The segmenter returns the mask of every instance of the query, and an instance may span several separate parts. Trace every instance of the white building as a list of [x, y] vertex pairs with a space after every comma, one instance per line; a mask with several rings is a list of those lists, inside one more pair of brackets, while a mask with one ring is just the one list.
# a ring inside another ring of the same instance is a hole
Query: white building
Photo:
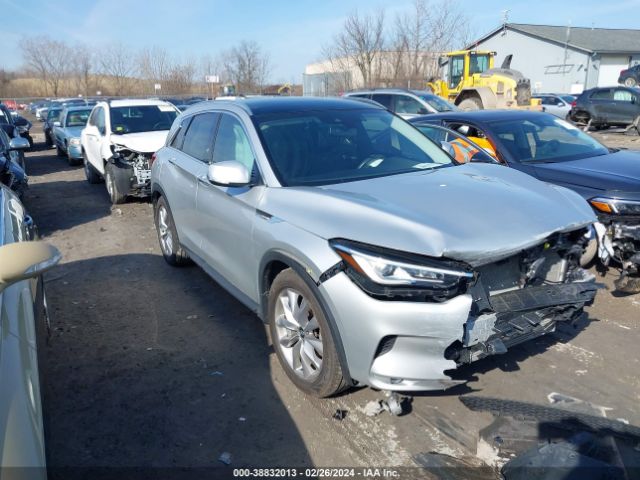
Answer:
[[522, 24], [508, 23], [494, 30], [467, 47], [472, 49], [496, 51], [495, 67], [499, 67], [507, 55], [513, 54], [511, 68], [521, 71], [531, 82], [533, 92], [579, 92], [587, 88], [616, 85], [620, 71], [640, 62], [640, 30], [591, 28]]

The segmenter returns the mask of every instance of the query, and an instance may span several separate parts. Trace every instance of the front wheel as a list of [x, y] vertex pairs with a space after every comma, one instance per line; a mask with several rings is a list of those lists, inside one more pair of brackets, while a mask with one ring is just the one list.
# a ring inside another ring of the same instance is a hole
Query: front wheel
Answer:
[[336, 394], [347, 387], [333, 337], [324, 313], [314, 293], [304, 280], [293, 269], [286, 269], [277, 275], [270, 288], [268, 300], [268, 318], [271, 337], [280, 364], [291, 381], [303, 392], [322, 398]]
[[102, 178], [99, 174], [86, 158], [86, 154], [84, 154], [83, 162], [84, 164], [84, 170], [87, 181], [91, 184], [97, 184], [101, 182]]
[[126, 199], [127, 193], [122, 191], [117, 180], [119, 173], [116, 168], [112, 163], [108, 163], [105, 167], [105, 182], [108, 194], [113, 205], [118, 204], [124, 203]]
[[482, 110], [483, 106], [481, 100], [475, 97], [470, 97], [461, 101], [458, 106], [461, 110], [466, 111]]

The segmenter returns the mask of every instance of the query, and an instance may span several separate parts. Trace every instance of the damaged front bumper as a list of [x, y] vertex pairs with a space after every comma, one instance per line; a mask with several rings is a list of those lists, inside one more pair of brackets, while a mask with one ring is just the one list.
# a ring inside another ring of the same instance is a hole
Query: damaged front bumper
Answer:
[[153, 153], [142, 153], [129, 150], [116, 146], [113, 155], [109, 160], [115, 167], [115, 181], [117, 182], [119, 191], [123, 192], [127, 192], [127, 195], [135, 197], [147, 197], [151, 195], [151, 179], [150, 158]]
[[[448, 377], [447, 371], [490, 355], [503, 353], [511, 347], [555, 330], [559, 322], [573, 323], [583, 317], [583, 307], [592, 303], [598, 288], [589, 274], [580, 268], [567, 269], [567, 262], [553, 250], [537, 250], [552, 261], [532, 264], [547, 281], [542, 284], [521, 284], [522, 256], [518, 255], [477, 268], [478, 276], [467, 292], [442, 302], [387, 300], [373, 298], [353, 282], [346, 273], [341, 272], [321, 283], [319, 288], [339, 332], [350, 377], [357, 382], [384, 390], [401, 391], [442, 390], [464, 382]], [[532, 266], [524, 271], [530, 275]]]
[[624, 219], [601, 215], [598, 222], [594, 225], [598, 240], [598, 256], [604, 266], [608, 267], [613, 263], [620, 267], [620, 276], [615, 282], [616, 290], [628, 293], [640, 293], [640, 217]]

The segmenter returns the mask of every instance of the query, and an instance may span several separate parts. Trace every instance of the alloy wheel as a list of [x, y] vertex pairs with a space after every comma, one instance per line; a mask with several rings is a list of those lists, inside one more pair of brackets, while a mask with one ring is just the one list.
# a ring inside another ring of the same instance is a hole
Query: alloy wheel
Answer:
[[173, 240], [170, 225], [169, 227], [168, 213], [167, 209], [162, 205], [158, 208], [158, 230], [160, 241], [161, 247], [165, 255], [168, 256], [172, 255], [173, 249]]
[[300, 292], [290, 288], [285, 288], [279, 293], [275, 309], [275, 329], [277, 337], [275, 340], [286, 362], [293, 372], [304, 380], [310, 381], [316, 378], [322, 369], [323, 357], [323, 343], [319, 325], [310, 304]]

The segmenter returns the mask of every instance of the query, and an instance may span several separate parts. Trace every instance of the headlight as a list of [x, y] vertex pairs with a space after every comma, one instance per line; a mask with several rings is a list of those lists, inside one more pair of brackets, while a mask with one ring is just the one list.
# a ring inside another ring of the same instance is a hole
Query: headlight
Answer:
[[71, 138], [69, 142], [70, 145], [80, 145], [80, 138]]
[[375, 297], [394, 297], [400, 299], [414, 298], [420, 300], [444, 300], [463, 293], [466, 289], [467, 284], [474, 276], [473, 272], [466, 266], [457, 262], [441, 259], [435, 259], [418, 255], [388, 250], [341, 239], [330, 240], [332, 247], [345, 262], [347, 274], [366, 292]]
[[623, 215], [636, 215], [640, 216], [640, 201], [613, 199], [601, 197], [597, 197], [590, 200], [589, 203], [598, 211], [603, 213]]

